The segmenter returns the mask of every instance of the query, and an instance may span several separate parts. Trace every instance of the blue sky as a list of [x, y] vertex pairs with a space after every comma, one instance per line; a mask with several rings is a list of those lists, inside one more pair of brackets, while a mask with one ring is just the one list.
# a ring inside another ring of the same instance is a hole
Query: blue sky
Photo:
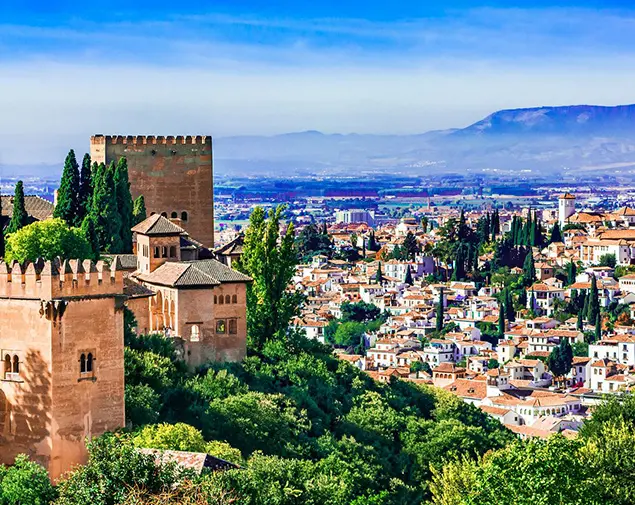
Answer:
[[[0, 163], [50, 161], [71, 143], [82, 143], [92, 133], [210, 133], [216, 136], [243, 134], [270, 134], [310, 129], [328, 132], [416, 133], [432, 129], [465, 126], [500, 108], [579, 103], [617, 104], [635, 102], [635, 5], [615, 1], [515, 2], [338, 1], [251, 1], [179, 2], [159, 0], [151, 3], [119, 2], [35, 1], [10, 1], [0, 6]], [[39, 149], [22, 149], [32, 135], [48, 136]]]

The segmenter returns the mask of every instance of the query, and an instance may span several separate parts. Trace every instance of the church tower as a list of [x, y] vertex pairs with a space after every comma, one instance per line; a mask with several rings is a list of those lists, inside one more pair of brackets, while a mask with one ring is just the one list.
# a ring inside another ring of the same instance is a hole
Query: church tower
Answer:
[[567, 224], [568, 220], [575, 212], [575, 196], [569, 193], [565, 193], [559, 197], [559, 224], [561, 228]]

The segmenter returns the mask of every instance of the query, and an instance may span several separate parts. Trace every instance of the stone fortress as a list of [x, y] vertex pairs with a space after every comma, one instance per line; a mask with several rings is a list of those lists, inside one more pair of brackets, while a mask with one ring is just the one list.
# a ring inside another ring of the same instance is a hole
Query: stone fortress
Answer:
[[115, 136], [93, 135], [90, 140], [90, 154], [93, 162], [108, 164], [112, 161], [116, 162], [122, 157], [126, 157], [128, 165], [132, 197], [144, 196], [148, 215], [156, 213], [175, 221], [187, 231], [191, 237], [210, 248], [214, 248], [214, 215], [213, 182], [212, 136]]
[[45, 466], [53, 480], [87, 458], [85, 440], [125, 426], [124, 377], [124, 311], [127, 306], [136, 315], [139, 333], [160, 332], [173, 339], [191, 369], [208, 361], [240, 361], [246, 353], [246, 285], [251, 279], [214, 259], [211, 248], [214, 244], [212, 150], [211, 137], [131, 137], [98, 135], [91, 137], [92, 160], [106, 163], [127, 157], [133, 198], [143, 193], [149, 217], [134, 228], [134, 254], [109, 256], [98, 262], [71, 260], [38, 261], [24, 265], [0, 263], [0, 350], [4, 368], [0, 383], [0, 463], [11, 464], [17, 454], [24, 453]]

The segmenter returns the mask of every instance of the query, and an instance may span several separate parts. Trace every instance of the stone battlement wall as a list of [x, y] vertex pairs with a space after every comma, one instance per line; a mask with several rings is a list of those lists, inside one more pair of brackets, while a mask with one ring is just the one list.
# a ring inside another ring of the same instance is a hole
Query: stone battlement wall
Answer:
[[129, 145], [127, 144], [140, 145], [198, 145], [202, 146], [207, 145], [211, 146], [212, 136], [149, 136], [145, 136], [97, 135], [91, 136], [91, 144]]
[[109, 296], [123, 294], [123, 271], [117, 268], [116, 264], [109, 266], [103, 261], [94, 262], [90, 260], [60, 260], [46, 261], [40, 260], [23, 264], [16, 262], [9, 264], [0, 261], [0, 298], [50, 300], [59, 298]]

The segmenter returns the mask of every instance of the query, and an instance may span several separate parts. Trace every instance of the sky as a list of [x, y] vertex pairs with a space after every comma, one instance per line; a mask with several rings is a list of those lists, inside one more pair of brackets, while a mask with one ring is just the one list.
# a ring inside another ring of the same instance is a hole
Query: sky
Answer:
[[0, 163], [47, 163], [59, 160], [70, 145], [85, 152], [90, 134], [157, 134], [266, 135], [305, 130], [347, 133], [408, 134], [468, 125], [499, 109], [546, 105], [635, 103], [635, 3], [623, 1], [493, 1], [484, 3], [455, 0], [443, 2], [413, 1], [263, 1], [165, 2], [88, 2], [44, 0], [0, 1]]

